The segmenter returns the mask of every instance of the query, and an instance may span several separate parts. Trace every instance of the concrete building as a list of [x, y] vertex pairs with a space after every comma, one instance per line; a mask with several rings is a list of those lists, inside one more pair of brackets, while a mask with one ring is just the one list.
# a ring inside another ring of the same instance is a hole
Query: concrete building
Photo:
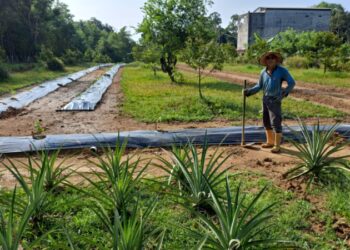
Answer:
[[331, 9], [309, 8], [281, 8], [259, 7], [253, 12], [248, 12], [247, 14], [241, 15], [238, 24], [238, 34], [237, 51], [243, 51], [254, 42], [254, 33], [256, 33], [264, 39], [270, 39], [280, 32], [284, 31], [291, 28], [297, 31], [309, 31], [313, 30], [320, 31], [328, 31], [330, 26]]

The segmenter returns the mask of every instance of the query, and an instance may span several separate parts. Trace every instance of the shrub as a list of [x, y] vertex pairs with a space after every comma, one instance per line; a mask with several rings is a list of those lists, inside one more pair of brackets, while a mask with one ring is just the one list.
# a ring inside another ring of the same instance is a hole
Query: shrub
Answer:
[[0, 81], [1, 81], [5, 80], [9, 78], [9, 74], [7, 70], [4, 65], [0, 63]]
[[0, 47], [0, 63], [5, 62], [6, 62], [6, 53], [4, 49]]
[[63, 56], [62, 59], [64, 63], [64, 64], [69, 65], [75, 65], [82, 61], [82, 55], [79, 51], [75, 50], [72, 50], [68, 49]]
[[64, 65], [64, 64], [61, 60], [56, 57], [55, 57], [48, 59], [46, 62], [47, 68], [52, 71], [63, 71], [65, 70]]
[[299, 56], [300, 55], [297, 55], [289, 57], [285, 60], [285, 65], [292, 68], [307, 68], [311, 65], [310, 64], [309, 60], [305, 57]]
[[350, 155], [339, 155], [339, 152], [344, 149], [346, 145], [349, 145], [349, 142], [341, 142], [342, 139], [336, 135], [336, 130], [339, 124], [336, 124], [326, 129], [320, 126], [319, 122], [313, 126], [310, 133], [307, 126], [303, 122], [299, 121], [301, 131], [301, 135], [295, 132], [295, 135], [299, 138], [296, 140], [290, 140], [299, 152], [295, 155], [302, 161], [296, 167], [288, 171], [285, 175], [290, 179], [294, 179], [300, 177], [305, 177], [309, 187], [311, 183], [315, 181], [318, 182], [327, 183], [334, 182], [340, 184], [339, 179], [347, 181], [349, 172], [350, 174], [350, 165], [348, 160], [345, 159]]
[[94, 57], [93, 62], [98, 63], [108, 63], [112, 62], [111, 58], [109, 56], [101, 54], [102, 53], [96, 53]]

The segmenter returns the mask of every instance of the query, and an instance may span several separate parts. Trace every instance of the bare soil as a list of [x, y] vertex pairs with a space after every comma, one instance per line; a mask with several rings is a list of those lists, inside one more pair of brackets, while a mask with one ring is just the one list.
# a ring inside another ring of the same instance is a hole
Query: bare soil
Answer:
[[[293, 93], [290, 97], [292, 98], [301, 99], [307, 100], [317, 104], [332, 108], [343, 112], [350, 115], [350, 101], [349, 97], [350, 93], [350, 89], [323, 85], [315, 83], [308, 83], [300, 81], [297, 81], [296, 87], [294, 88]], [[245, 80], [251, 85], [256, 83], [258, 80], [258, 75], [249, 74], [245, 73], [234, 73], [221, 71], [217, 71], [209, 72], [207, 69], [204, 73], [211, 76], [234, 83], [239, 84], [243, 84]], [[195, 72], [191, 68], [183, 64], [176, 66], [181, 70], [189, 72]]]

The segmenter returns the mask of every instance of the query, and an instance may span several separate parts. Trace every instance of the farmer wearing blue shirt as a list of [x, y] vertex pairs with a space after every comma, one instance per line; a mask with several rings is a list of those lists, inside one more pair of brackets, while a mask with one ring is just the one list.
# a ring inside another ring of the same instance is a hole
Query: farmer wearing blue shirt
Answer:
[[[267, 66], [261, 72], [259, 82], [253, 87], [243, 91], [244, 95], [249, 96], [255, 94], [261, 90], [263, 90], [263, 122], [266, 132], [267, 142], [262, 145], [263, 148], [272, 148], [270, 152], [276, 153], [280, 153], [280, 145], [282, 137], [282, 122], [281, 103], [283, 98], [287, 97], [294, 87], [296, 83], [288, 71], [288, 70], [281, 66], [280, 65], [283, 61], [281, 54], [276, 52], [266, 52], [260, 59], [260, 64]], [[282, 88], [282, 82], [287, 81], [288, 87], [286, 88]]]

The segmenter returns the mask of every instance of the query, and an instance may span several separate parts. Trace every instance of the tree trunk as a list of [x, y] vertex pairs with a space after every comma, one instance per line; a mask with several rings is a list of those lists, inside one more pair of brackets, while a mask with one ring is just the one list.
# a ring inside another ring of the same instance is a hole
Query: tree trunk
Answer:
[[203, 98], [201, 86], [201, 72], [202, 74], [200, 67], [198, 70], [198, 83], [199, 95], [202, 100]]

